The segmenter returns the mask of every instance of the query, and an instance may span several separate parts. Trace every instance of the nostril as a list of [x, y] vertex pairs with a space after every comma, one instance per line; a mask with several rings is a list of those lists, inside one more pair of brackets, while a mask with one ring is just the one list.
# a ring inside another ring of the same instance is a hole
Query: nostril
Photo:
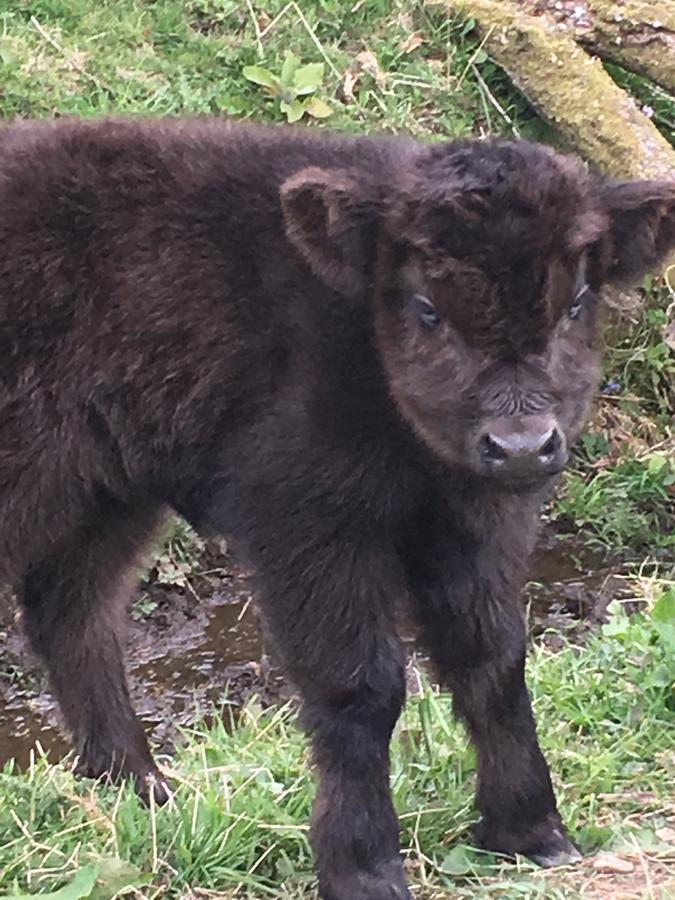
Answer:
[[538, 451], [540, 459], [543, 461], [550, 461], [558, 453], [561, 444], [560, 435], [555, 427], [544, 440]]
[[486, 434], [481, 437], [480, 444], [480, 452], [484, 461], [494, 464], [504, 462], [508, 455], [504, 448], [489, 434]]

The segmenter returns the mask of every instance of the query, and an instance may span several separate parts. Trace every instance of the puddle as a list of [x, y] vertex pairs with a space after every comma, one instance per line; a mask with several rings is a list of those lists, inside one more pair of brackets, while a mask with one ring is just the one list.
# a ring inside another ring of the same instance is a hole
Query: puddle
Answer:
[[583, 640], [589, 631], [606, 621], [607, 608], [613, 599], [629, 599], [632, 595], [630, 587], [621, 575], [626, 569], [626, 561], [611, 559], [573, 538], [560, 538], [546, 533], [532, 559], [529, 582], [523, 595], [528, 612], [528, 628], [532, 636], [543, 636], [544, 643], [556, 649], [567, 640]]
[[[267, 665], [247, 576], [228, 559], [218, 558], [216, 566], [191, 581], [192, 590], [151, 584], [145, 596], [146, 604], [135, 607], [136, 620], [130, 615], [126, 659], [133, 705], [156, 749], [168, 751], [179, 735], [179, 728], [203, 719], [224, 703], [237, 707], [252, 693], [259, 694], [264, 704], [289, 696], [278, 673]], [[535, 555], [525, 599], [528, 606], [530, 631], [555, 648], [566, 638], [580, 639], [602, 620], [610, 601], [625, 590], [618, 562], [613, 564], [572, 539], [561, 540], [548, 535]], [[11, 598], [0, 594], [0, 767], [13, 758], [21, 769], [28, 765], [37, 741], [52, 761], [61, 758], [70, 747], [61, 733], [58, 709], [48, 690], [44, 672], [26, 646]]]
[[[240, 706], [251, 693], [261, 694], [263, 702], [270, 702], [284, 693], [280, 677], [265, 664], [262, 642], [246, 575], [228, 562], [227, 568], [217, 568], [216, 573], [194, 578], [195, 591], [151, 585], [146, 592], [146, 611], [137, 607], [129, 617], [125, 659], [133, 705], [157, 751], [167, 751], [179, 736], [179, 728], [204, 719], [215, 708], [225, 705]], [[49, 691], [44, 670], [27, 647], [13, 600], [0, 595], [0, 768], [12, 758], [22, 770], [28, 765], [37, 741], [51, 760], [59, 759], [69, 750], [69, 742], [63, 735], [58, 707]]]

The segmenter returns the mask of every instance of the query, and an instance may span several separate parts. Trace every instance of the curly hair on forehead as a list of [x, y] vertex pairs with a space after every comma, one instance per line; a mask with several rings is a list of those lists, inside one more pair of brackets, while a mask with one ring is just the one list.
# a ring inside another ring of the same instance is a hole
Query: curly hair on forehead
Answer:
[[412, 175], [405, 180], [399, 201], [403, 236], [418, 248], [438, 248], [457, 258], [477, 261], [489, 271], [502, 272], [518, 261], [536, 256], [546, 260], [562, 253], [575, 252], [600, 231], [603, 223], [597, 213], [598, 201], [592, 189], [592, 181], [585, 168], [579, 161], [557, 155], [547, 148], [524, 141], [508, 142], [494, 141], [433, 145], [417, 158]]

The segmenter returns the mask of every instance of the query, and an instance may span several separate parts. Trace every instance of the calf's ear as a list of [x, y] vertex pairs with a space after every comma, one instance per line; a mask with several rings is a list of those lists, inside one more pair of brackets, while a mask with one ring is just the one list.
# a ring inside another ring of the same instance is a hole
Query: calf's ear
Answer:
[[603, 190], [603, 199], [610, 220], [611, 256], [606, 280], [616, 283], [635, 284], [647, 273], [659, 265], [675, 248], [675, 182], [637, 181], [621, 183], [607, 183]]
[[281, 186], [280, 195], [287, 237], [300, 253], [315, 274], [334, 290], [349, 295], [356, 295], [366, 286], [368, 250], [372, 247], [374, 207], [354, 177], [346, 171], [308, 167], [289, 177]]

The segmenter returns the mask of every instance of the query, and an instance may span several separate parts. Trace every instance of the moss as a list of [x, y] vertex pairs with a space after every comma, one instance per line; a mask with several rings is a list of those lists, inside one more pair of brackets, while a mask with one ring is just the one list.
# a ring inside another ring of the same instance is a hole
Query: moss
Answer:
[[486, 38], [485, 46], [495, 61], [502, 66], [539, 113], [556, 127], [567, 142], [602, 171], [618, 177], [671, 177], [675, 169], [675, 152], [647, 118], [638, 110], [633, 100], [614, 83], [599, 61], [591, 57], [566, 34], [546, 28], [541, 19], [526, 15], [506, 0], [445, 0], [448, 9], [474, 21]]
[[614, 0], [587, 0], [593, 23], [593, 42], [599, 54], [631, 70], [644, 75], [670, 92], [675, 92], [675, 4], [670, 0], [653, 0], [646, 2], [639, 0], [625, 0], [620, 5]]

